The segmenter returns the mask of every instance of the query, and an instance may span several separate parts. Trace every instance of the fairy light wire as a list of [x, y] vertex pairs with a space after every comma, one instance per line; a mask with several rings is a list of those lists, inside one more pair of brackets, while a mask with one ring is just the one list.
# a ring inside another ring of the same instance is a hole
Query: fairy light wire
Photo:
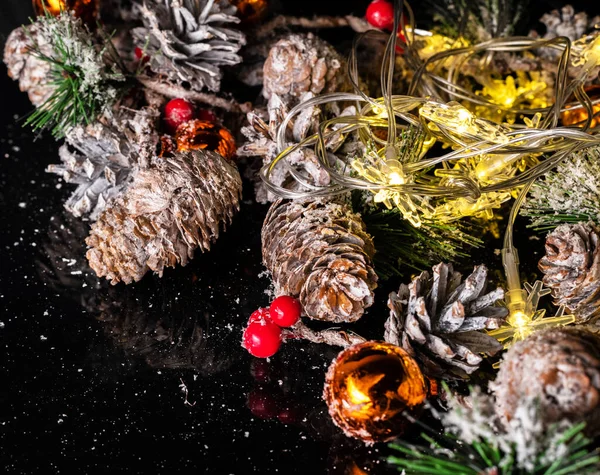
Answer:
[[[415, 34], [413, 13], [405, 1], [395, 0], [394, 31], [403, 31], [406, 59], [415, 70], [407, 95], [392, 94], [397, 35], [389, 35], [384, 55], [381, 76], [382, 98], [371, 98], [360, 89], [357, 50], [361, 41], [372, 33], [368, 32], [355, 39], [348, 61], [348, 76], [354, 92], [324, 94], [299, 104], [292, 108], [279, 126], [276, 136], [278, 156], [261, 170], [261, 176], [270, 191], [285, 198], [323, 197], [336, 195], [353, 189], [368, 190], [374, 193], [384, 190], [397, 197], [404, 196], [420, 201], [431, 199], [446, 201], [467, 198], [472, 201], [488, 193], [509, 193], [541, 176], [567, 156], [572, 151], [600, 144], [599, 128], [591, 129], [595, 103], [584, 90], [584, 81], [600, 60], [600, 53], [593, 49], [594, 43], [578, 47], [577, 58], [589, 57], [578, 76], [569, 80], [568, 69], [575, 55], [570, 40], [564, 37], [543, 40], [524, 37], [497, 38], [475, 45], [460, 46], [439, 52], [422, 61], [415, 43], [428, 36]], [[446, 78], [436, 74], [443, 63], [452, 60], [462, 63], [477, 55], [503, 52], [514, 53], [539, 49], [548, 48], [559, 51], [553, 104], [543, 108], [505, 107], [473, 93], [456, 83], [460, 68], [450, 67]], [[366, 151], [361, 163], [368, 167], [392, 161], [407, 178], [402, 180], [371, 180], [359, 175], [348, 173], [350, 163], [346, 157], [336, 157], [347, 165], [340, 170], [337, 161], [331, 160], [336, 151], [329, 150], [328, 139], [356, 134]], [[355, 104], [356, 113], [321, 122], [312, 135], [297, 143], [290, 143], [287, 134], [291, 121], [305, 109], [332, 104]], [[424, 156], [418, 160], [402, 163], [395, 159], [402, 135], [397, 131], [417, 127], [427, 135], [452, 146], [453, 150], [437, 157]], [[305, 173], [294, 169], [285, 158], [303, 148], [315, 154], [320, 164], [331, 176], [330, 185], [316, 187]], [[518, 115], [542, 114], [536, 126], [489, 122], [449, 101], [445, 98]], [[558, 127], [561, 114], [574, 107], [581, 107], [588, 115], [579, 128]], [[293, 190], [271, 183], [270, 178], [274, 170], [283, 165], [300, 187]], [[426, 172], [458, 163], [471, 163], [489, 174], [464, 171], [453, 176], [438, 170], [437, 176]], [[527, 156], [536, 156], [538, 163], [518, 172], [514, 164]], [[387, 138], [380, 138], [373, 132], [377, 129], [386, 130]], [[431, 117], [423, 118], [422, 111], [425, 106], [433, 112]], [[575, 102], [566, 105], [566, 98], [575, 96]]]

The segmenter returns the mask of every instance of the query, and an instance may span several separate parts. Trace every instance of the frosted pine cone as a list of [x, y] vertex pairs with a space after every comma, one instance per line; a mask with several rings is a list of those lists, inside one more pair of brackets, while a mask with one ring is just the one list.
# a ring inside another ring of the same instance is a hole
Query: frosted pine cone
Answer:
[[39, 52], [47, 56], [53, 56], [53, 47], [40, 24], [36, 22], [29, 26], [22, 26], [12, 31], [7, 39], [4, 50], [4, 61], [7, 67], [9, 76], [13, 79], [19, 81], [20, 90], [27, 93], [31, 102], [35, 106], [40, 106], [48, 99], [55, 89], [50, 83], [52, 66], [50, 62], [42, 60], [33, 52], [34, 46], [39, 49]]
[[158, 109], [149, 107], [138, 111], [132, 112], [126, 109], [118, 112], [119, 116], [94, 123], [86, 127], [78, 126], [68, 132], [66, 136], [66, 143], [58, 150], [62, 164], [50, 165], [46, 171], [60, 175], [66, 182], [78, 185], [65, 204], [65, 208], [75, 216], [86, 216], [95, 221], [106, 206], [108, 201], [120, 194], [137, 167], [146, 167], [155, 153], [159, 138], [155, 127], [159, 114]]
[[425, 270], [408, 285], [401, 284], [398, 293], [392, 292], [389, 297], [388, 304], [390, 315], [385, 325], [385, 341], [400, 346], [419, 361], [424, 372], [432, 377], [441, 377], [446, 379], [465, 378], [478, 369], [482, 359], [481, 354], [494, 355], [503, 348], [495, 339], [479, 330], [499, 328], [507, 314], [507, 308], [492, 306], [503, 297], [505, 292], [499, 288], [486, 294], [487, 280], [487, 270], [484, 265], [476, 266], [472, 274], [463, 281], [460, 273], [454, 271], [451, 264], [441, 263], [433, 267], [433, 276]]
[[570, 328], [558, 328], [537, 332], [525, 340], [517, 343], [505, 354], [497, 377], [491, 388], [496, 398], [496, 409], [500, 418], [506, 423], [516, 416], [518, 410], [531, 399], [536, 399], [539, 405], [542, 420], [548, 425], [566, 418], [575, 423], [586, 421], [586, 431], [591, 434], [597, 434], [600, 429], [600, 336], [585, 330]]
[[292, 34], [276, 43], [271, 49], [263, 68], [264, 96], [268, 99], [274, 94], [279, 94], [289, 105], [307, 92], [315, 94], [333, 92], [339, 89], [344, 76], [343, 60], [329, 44], [309, 32], [308, 34]]
[[236, 8], [225, 1], [203, 0], [146, 0], [141, 10], [144, 27], [135, 28], [132, 33], [137, 46], [143, 49], [150, 58], [149, 67], [153, 72], [179, 84], [188, 84], [192, 89], [199, 90], [205, 87], [214, 91], [219, 91], [222, 75], [221, 66], [239, 64], [242, 58], [237, 53], [245, 43], [245, 37], [242, 32], [231, 28], [233, 24], [239, 23], [240, 19], [235, 16]]
[[300, 298], [305, 314], [311, 318], [333, 322], [352, 322], [358, 320], [373, 302], [373, 291], [377, 285], [377, 277], [372, 266], [371, 259], [374, 253], [373, 244], [359, 215], [352, 212], [348, 205], [317, 200], [301, 202], [280, 200], [272, 205], [263, 224], [262, 235], [262, 251], [264, 264], [271, 271], [277, 294], [285, 294]]
[[572, 5], [565, 5], [560, 10], [555, 10], [545, 14], [540, 18], [540, 22], [546, 26], [546, 32], [542, 38], [550, 39], [562, 36], [568, 37], [572, 42], [581, 38], [600, 18], [596, 17], [590, 19], [585, 12], [580, 12], [576, 13]]
[[[278, 95], [273, 94], [269, 102], [268, 111], [269, 119], [268, 123], [255, 111], [249, 113], [247, 117], [250, 125], [242, 128], [242, 132], [248, 140], [238, 150], [238, 156], [261, 157], [263, 166], [269, 164], [277, 157], [277, 132], [287, 113], [288, 109]], [[327, 186], [330, 182], [329, 174], [318, 158], [313, 149], [307, 147], [296, 150], [288, 155], [285, 160], [289, 167], [282, 164], [277, 166], [270, 176], [270, 182], [277, 186], [290, 188], [298, 191], [302, 189], [292, 176], [290, 172], [290, 167], [301, 175], [307, 177], [315, 186]], [[291, 121], [288, 136], [289, 143], [297, 143], [304, 139], [313, 129], [316, 125], [320, 112], [319, 108], [311, 107], [302, 112]], [[262, 180], [258, 180], [255, 186], [256, 200], [262, 203], [277, 201], [278, 197], [269, 191]], [[312, 93], [306, 93], [306, 100], [312, 97]]]
[[546, 238], [546, 255], [539, 261], [539, 268], [544, 274], [543, 283], [552, 290], [556, 305], [563, 305], [571, 311], [581, 323], [597, 320], [600, 316], [600, 254], [599, 250], [600, 230], [593, 224], [578, 223], [573, 225], [567, 224], [559, 226]]
[[209, 250], [212, 243], [218, 238], [221, 228], [230, 223], [239, 206], [241, 194], [241, 180], [237, 169], [215, 152], [199, 151], [179, 152], [168, 158], [160, 159], [151, 167], [138, 171], [125, 193], [113, 201], [94, 224], [86, 242], [90, 248], [87, 253], [90, 265], [99, 276], [104, 276], [113, 283], [139, 281], [147, 271], [151, 270], [162, 276], [165, 267], [173, 267], [177, 264], [186, 265], [196, 249]]

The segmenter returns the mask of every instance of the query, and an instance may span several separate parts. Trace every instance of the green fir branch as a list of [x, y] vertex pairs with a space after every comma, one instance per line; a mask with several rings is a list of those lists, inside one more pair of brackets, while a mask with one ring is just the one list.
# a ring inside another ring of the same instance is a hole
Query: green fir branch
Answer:
[[52, 47], [52, 54], [47, 54], [42, 51], [34, 35], [29, 36], [33, 45], [31, 53], [41, 60], [50, 63], [49, 84], [54, 89], [49, 98], [28, 117], [25, 124], [32, 126], [34, 130], [49, 129], [55, 137], [62, 137], [71, 128], [79, 124], [90, 124], [117, 100], [119, 91], [114, 85], [125, 80], [120, 64], [120, 59], [114, 57], [115, 51], [108, 36], [103, 45], [97, 45], [87, 27], [70, 13], [63, 12], [57, 18], [47, 14], [37, 19], [41, 27], [39, 32]]
[[572, 154], [555, 169], [549, 172], [535, 183], [521, 210], [521, 214], [531, 219], [531, 227], [541, 231], [551, 230], [561, 224], [593, 221], [600, 224], [600, 147], [593, 147]]
[[482, 475], [486, 474], [503, 475], [568, 475], [600, 473], [600, 454], [593, 441], [584, 434], [585, 422], [573, 424], [566, 420], [549, 424], [544, 419], [544, 414], [537, 400], [533, 399], [524, 400], [507, 426], [499, 422], [493, 397], [480, 391], [480, 387], [471, 388], [469, 407], [463, 406], [454, 398], [449, 399], [450, 411], [442, 416], [445, 432], [440, 434], [421, 422], [416, 422], [426, 431], [421, 434], [422, 443], [418, 445], [411, 444], [398, 440], [388, 445], [396, 454], [389, 456], [387, 461], [400, 472], [410, 474], [463, 475]]
[[383, 281], [396, 276], [404, 276], [403, 267], [418, 272], [428, 269], [440, 261], [451, 262], [470, 255], [464, 250], [469, 247], [479, 247], [483, 242], [472, 234], [473, 230], [464, 222], [459, 221], [450, 223], [424, 222], [422, 226], [417, 228], [404, 219], [400, 211], [396, 209], [389, 210], [375, 207], [366, 209], [362, 214], [368, 231], [373, 237], [376, 250], [374, 261], [376, 272]]

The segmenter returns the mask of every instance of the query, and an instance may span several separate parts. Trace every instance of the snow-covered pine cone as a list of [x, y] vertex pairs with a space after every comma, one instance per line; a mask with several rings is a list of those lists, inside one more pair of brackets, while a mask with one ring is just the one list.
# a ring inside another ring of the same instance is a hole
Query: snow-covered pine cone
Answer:
[[95, 221], [106, 206], [108, 201], [120, 194], [137, 167], [146, 167], [155, 154], [159, 138], [156, 127], [159, 114], [158, 108], [147, 107], [137, 111], [123, 109], [116, 112], [116, 116], [110, 117], [86, 126], [78, 126], [68, 131], [65, 138], [66, 143], [59, 148], [59, 156], [63, 163], [48, 166], [47, 171], [60, 175], [66, 182], [76, 184], [77, 187], [65, 204], [65, 208], [75, 216], [86, 216]]
[[586, 12], [581, 12], [575, 13], [575, 9], [570, 5], [565, 5], [559, 10], [557, 9], [543, 15], [539, 21], [546, 26], [546, 31], [542, 38], [546, 39], [550, 39], [562, 36], [568, 37], [572, 42], [581, 38], [588, 30], [593, 28], [598, 21], [600, 17], [589, 18]]
[[51, 62], [43, 60], [33, 53], [34, 45], [42, 54], [52, 57], [54, 49], [49, 39], [38, 21], [28, 26], [22, 26], [13, 30], [7, 39], [4, 50], [4, 61], [8, 70], [8, 75], [13, 79], [19, 81], [20, 90], [27, 93], [31, 103], [35, 106], [40, 106], [48, 99], [55, 89], [51, 84]]
[[358, 320], [373, 302], [373, 291], [377, 285], [377, 277], [372, 266], [371, 259], [374, 253], [373, 243], [360, 216], [352, 211], [347, 204], [318, 200], [296, 201], [280, 201], [271, 206], [262, 228], [262, 245], [263, 261], [272, 275], [277, 295], [285, 294], [298, 297], [307, 316], [311, 318], [333, 322], [352, 322]]
[[567, 418], [575, 423], [586, 421], [586, 431], [591, 434], [597, 434], [600, 429], [600, 336], [584, 329], [566, 328], [555, 328], [536, 332], [528, 338], [513, 345], [503, 358], [496, 380], [490, 386], [495, 396], [498, 416], [506, 423], [512, 419], [520, 408], [532, 399], [536, 399], [541, 413], [540, 419], [548, 424]]
[[[287, 107], [277, 94], [273, 94], [269, 100], [268, 109], [268, 124], [257, 111], [248, 112], [247, 119], [250, 125], [243, 127], [241, 131], [247, 140], [237, 151], [238, 156], [255, 157], [261, 157], [263, 166], [269, 164], [277, 157], [277, 132], [288, 111]], [[330, 175], [319, 160], [313, 149], [305, 147], [296, 150], [288, 155], [285, 160], [288, 166], [279, 165], [271, 173], [269, 181], [277, 186], [300, 190], [302, 186], [295, 181], [289, 167], [311, 180], [313, 185], [320, 186], [327, 186], [330, 182]], [[290, 123], [288, 138], [289, 143], [297, 143], [304, 139], [314, 129], [321, 111], [315, 107], [311, 107], [297, 115]], [[255, 184], [256, 202], [264, 203], [276, 201], [278, 197], [267, 189], [263, 181], [258, 179]], [[306, 100], [314, 96], [310, 93], [306, 93]]]
[[149, 67], [151, 71], [178, 84], [188, 84], [192, 89], [199, 90], [205, 87], [213, 91], [219, 91], [222, 75], [221, 66], [239, 64], [242, 58], [237, 53], [245, 43], [245, 37], [242, 32], [231, 28], [241, 20], [235, 16], [236, 8], [227, 1], [201, 0], [146, 0], [141, 10], [144, 27], [133, 28], [132, 33], [137, 46], [145, 51], [150, 58]]
[[481, 354], [493, 355], [503, 349], [497, 340], [481, 331], [485, 329], [497, 329], [502, 324], [507, 314], [507, 308], [494, 306], [497, 301], [503, 298], [504, 292], [499, 288], [487, 293], [487, 268], [482, 265], [475, 267], [473, 273], [463, 280], [461, 274], [454, 271], [451, 264], [440, 263], [432, 268], [433, 276], [425, 270], [408, 285], [402, 284], [397, 292], [392, 292], [389, 296], [388, 304], [390, 315], [385, 325], [385, 341], [402, 347], [412, 356], [418, 360], [424, 372], [431, 377], [440, 377], [446, 379], [465, 378], [478, 369], [482, 360]]
[[186, 265], [196, 249], [209, 250], [212, 243], [218, 238], [221, 228], [228, 224], [239, 209], [242, 185], [238, 169], [215, 152], [197, 150], [186, 152], [176, 152], [172, 156], [159, 159], [151, 167], [139, 170], [124, 193], [110, 203], [94, 224], [86, 241], [90, 248], [87, 253], [90, 265], [99, 276], [104, 276], [113, 283], [139, 281], [149, 269], [162, 276], [165, 267], [173, 267], [177, 264]]
[[278, 94], [291, 107], [303, 95], [307, 92], [315, 94], [334, 92], [339, 89], [344, 80], [344, 61], [331, 45], [310, 33], [305, 34], [292, 34], [280, 40], [271, 48], [263, 69], [263, 94], [268, 99], [274, 94]]
[[556, 305], [563, 305], [573, 313], [580, 322], [588, 322], [596, 320], [600, 317], [600, 253], [599, 249], [600, 229], [593, 224], [580, 223], [578, 224], [565, 224], [558, 227], [547, 237], [545, 246], [546, 254], [539, 262], [539, 268], [544, 274], [543, 283], [552, 290]]

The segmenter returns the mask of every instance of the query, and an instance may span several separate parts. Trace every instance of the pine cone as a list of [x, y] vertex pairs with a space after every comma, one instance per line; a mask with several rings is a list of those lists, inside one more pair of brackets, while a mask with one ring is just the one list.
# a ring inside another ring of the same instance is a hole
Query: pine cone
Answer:
[[51, 84], [51, 62], [43, 60], [33, 53], [34, 45], [38, 48], [40, 53], [49, 56], [53, 56], [53, 47], [39, 22], [27, 26], [22, 26], [12, 31], [7, 39], [4, 50], [4, 61], [7, 67], [9, 76], [13, 79], [19, 81], [20, 90], [27, 93], [31, 102], [35, 106], [40, 106], [48, 99], [55, 89]]
[[539, 269], [544, 273], [543, 282], [547, 287], [551, 288], [557, 305], [563, 305], [573, 313], [580, 322], [588, 322], [597, 320], [600, 316], [600, 254], [599, 249], [600, 229], [592, 224], [579, 223], [579, 224], [565, 224], [558, 227], [546, 238], [546, 254], [539, 262]]
[[599, 18], [595, 17], [590, 19], [585, 12], [580, 12], [576, 13], [572, 5], [565, 5], [559, 10], [555, 10], [545, 14], [538, 20], [546, 26], [546, 32], [543, 37], [545, 39], [550, 39], [562, 36], [568, 37], [572, 42], [579, 39], [598, 22]]
[[308, 91], [314, 94], [333, 92], [339, 89], [343, 81], [344, 75], [343, 60], [329, 44], [310, 33], [308, 34], [291, 34], [286, 38], [280, 40], [271, 49], [263, 68], [263, 78], [264, 84], [263, 95], [268, 99], [274, 94], [278, 94], [290, 105]]
[[333, 322], [352, 322], [358, 320], [373, 302], [373, 291], [377, 285], [377, 277], [372, 267], [371, 259], [374, 253], [373, 244], [359, 215], [352, 212], [348, 205], [318, 200], [301, 202], [280, 200], [272, 205], [263, 224], [262, 235], [263, 262], [272, 274], [277, 294], [286, 294], [299, 298], [305, 313], [311, 318]]
[[569, 328], [556, 328], [537, 332], [525, 340], [517, 343], [505, 354], [497, 377], [491, 388], [495, 395], [497, 413], [504, 422], [510, 421], [522, 405], [532, 398], [537, 399], [542, 414], [540, 418], [548, 424], [567, 418], [575, 423], [586, 421], [586, 431], [591, 434], [597, 434], [600, 429], [600, 336], [585, 330]]
[[226, 1], [198, 0], [146, 0], [142, 8], [142, 19], [145, 27], [136, 28], [131, 32], [137, 45], [150, 57], [149, 68], [155, 73], [161, 75], [178, 84], [189, 85], [192, 89], [199, 90], [205, 87], [214, 91], [219, 91], [222, 73], [219, 67], [225, 65], [234, 65], [241, 62], [241, 58], [237, 53], [245, 43], [245, 37], [242, 32], [230, 28], [231, 24], [239, 23], [239, 19], [234, 15], [237, 9]]
[[499, 328], [507, 314], [507, 308], [492, 306], [505, 295], [500, 288], [486, 294], [487, 278], [487, 268], [482, 265], [475, 267], [473, 273], [463, 281], [460, 273], [454, 271], [451, 264], [440, 263], [432, 268], [433, 276], [424, 271], [408, 285], [402, 284], [397, 293], [393, 292], [389, 295], [388, 306], [390, 310], [390, 316], [385, 325], [385, 341], [400, 346], [419, 361], [424, 372], [431, 377], [442, 377], [446, 379], [465, 378], [478, 369], [482, 359], [481, 354], [494, 355], [503, 348], [497, 340], [478, 330]]
[[[273, 94], [269, 102], [268, 110], [269, 120], [268, 125], [257, 111], [249, 112], [247, 118], [250, 126], [242, 127], [242, 133], [248, 140], [237, 151], [238, 156], [261, 157], [263, 165], [269, 165], [277, 156], [277, 132], [288, 111], [286, 106], [278, 95]], [[270, 176], [270, 182], [277, 186], [285, 187], [298, 191], [304, 189], [294, 180], [291, 170], [295, 171], [311, 180], [315, 186], [327, 186], [330, 182], [330, 175], [321, 163], [313, 150], [307, 147], [296, 150], [287, 156], [285, 160], [288, 166], [277, 166]], [[297, 143], [304, 139], [313, 129], [317, 124], [320, 112], [318, 108], [313, 107], [305, 110], [291, 121], [288, 136], [289, 143]], [[267, 189], [263, 181], [258, 179], [255, 185], [256, 202], [264, 203], [276, 201], [278, 197]], [[312, 97], [312, 93], [306, 93], [306, 100]]]
[[241, 195], [241, 180], [237, 169], [215, 152], [199, 151], [176, 153], [170, 158], [158, 159], [155, 165], [138, 171], [125, 192], [108, 206], [93, 226], [86, 242], [90, 248], [87, 253], [90, 265], [99, 276], [105, 276], [113, 283], [139, 281], [147, 271], [151, 270], [162, 276], [164, 267], [173, 267], [178, 263], [184, 266], [193, 257], [194, 249], [209, 250], [211, 245], [219, 236], [220, 228], [230, 222], [238, 209]]
[[112, 119], [94, 123], [88, 126], [78, 126], [70, 130], [66, 136], [66, 143], [58, 150], [62, 164], [50, 165], [46, 171], [60, 175], [68, 183], [73, 183], [79, 185], [65, 204], [65, 208], [75, 216], [86, 216], [95, 221], [111, 199], [119, 195], [130, 179], [132, 174], [137, 167], [146, 167], [155, 154], [159, 138], [155, 127], [160, 112], [155, 108], [150, 107], [133, 112], [124, 109], [119, 112], [119, 116]]

